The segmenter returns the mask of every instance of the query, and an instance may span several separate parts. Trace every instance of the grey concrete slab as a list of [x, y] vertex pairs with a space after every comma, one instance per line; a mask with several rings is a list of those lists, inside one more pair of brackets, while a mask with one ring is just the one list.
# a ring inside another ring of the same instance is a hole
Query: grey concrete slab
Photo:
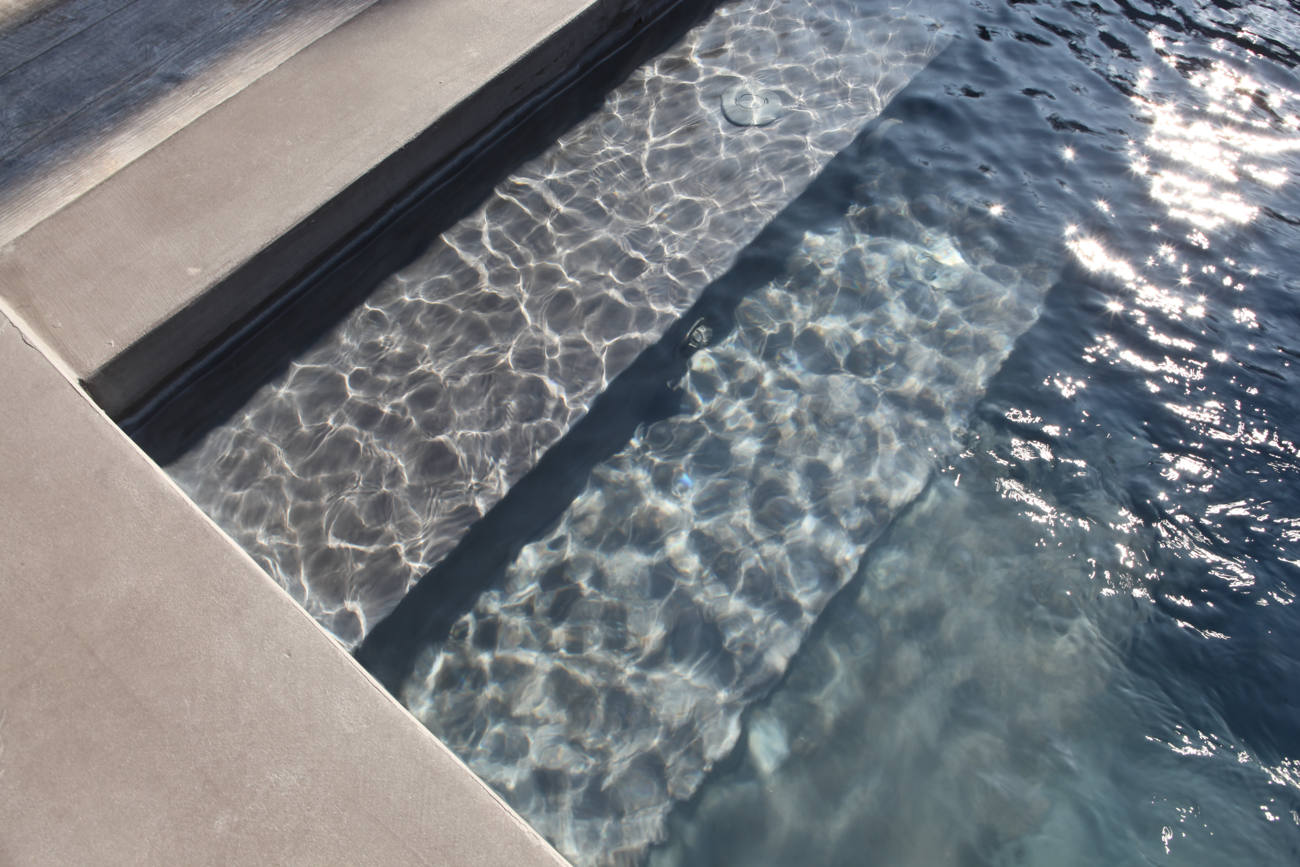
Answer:
[[[435, 573], [444, 557], [591, 409], [599, 394], [651, 345], [717, 308], [711, 303], [680, 319], [762, 231], [880, 111], [943, 44], [927, 20], [882, 8], [869, 13], [855, 0], [749, 0], [727, 4], [681, 31], [603, 95], [598, 107], [480, 196], [480, 204], [436, 235], [417, 220], [394, 243], [420, 237], [419, 254], [358, 283], [370, 290], [327, 330], [313, 328], [311, 296], [262, 332], [262, 343], [292, 344], [299, 329], [313, 336], [293, 353], [246, 366], [266, 377], [245, 400], [224, 402], [220, 413], [204, 413], [241, 367], [248, 342], [181, 403], [174, 426], [161, 425], [140, 438], [194, 500], [340, 639], [357, 642], [420, 582], [427, 587], [406, 609], [446, 611], [451, 589]], [[741, 126], [724, 117], [722, 95], [758, 75], [781, 82], [791, 110], [773, 124]], [[182, 456], [173, 449], [197, 416], [212, 425]], [[422, 635], [425, 615], [414, 612], [392, 636]], [[555, 492], [520, 520], [540, 519]], [[664, 366], [659, 383], [680, 375]], [[656, 392], [646, 380], [637, 400]]]
[[317, 41], [0, 249], [0, 291], [22, 318], [54, 348], [110, 415], [121, 413], [262, 304], [423, 174], [572, 65], [576, 57], [597, 38], [634, 29], [637, 21], [662, 4], [622, 0], [539, 0], [525, 4], [493, 0], [382, 0]]
[[177, 490], [137, 448], [6, 319], [0, 316], [0, 402], [6, 421], [0, 428], [0, 594], [6, 603], [0, 613], [0, 862], [8, 864], [560, 864], [564, 861], [405, 711]]

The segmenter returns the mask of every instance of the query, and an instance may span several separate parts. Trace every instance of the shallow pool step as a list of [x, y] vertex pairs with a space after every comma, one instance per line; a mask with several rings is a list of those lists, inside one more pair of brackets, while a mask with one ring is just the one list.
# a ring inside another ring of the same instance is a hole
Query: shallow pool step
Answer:
[[[446, 633], [405, 649], [414, 672], [400, 686], [402, 701], [569, 857], [582, 865], [638, 858], [659, 838], [672, 804], [689, 798], [737, 741], [744, 709], [775, 686], [829, 600], [854, 576], [868, 546], [922, 490], [937, 461], [957, 451], [966, 418], [1019, 335], [1032, 323], [1054, 275], [1043, 263], [1019, 261], [1012, 268], [978, 240], [953, 234], [972, 215], [954, 203], [917, 221], [894, 183], [901, 170], [869, 134], [809, 192], [848, 182], [857, 202], [825, 197], [840, 214], [795, 207], [781, 216], [794, 241], [781, 271], [741, 286], [717, 285], [719, 340], [694, 352], [679, 384], [679, 403], [667, 418], [649, 419], [611, 456], [593, 468], [588, 482], [552, 527], [529, 543]], [[370, 665], [382, 651], [377, 639], [395, 624], [409, 630], [422, 612], [406, 610], [423, 586], [372, 634], [359, 657]], [[494, 555], [486, 538], [477, 551], [456, 552], [488, 573]], [[785, 747], [775, 735], [759, 746], [764, 761], [778, 765]]]
[[[479, 209], [434, 240], [419, 260], [389, 277], [364, 303], [168, 470], [197, 501], [322, 622], [345, 642], [355, 642], [495, 504], [584, 413], [609, 382], [691, 305], [703, 289], [944, 44], [945, 35], [932, 19], [854, 4], [782, 0], [726, 4], [669, 51], [636, 71], [610, 94], [600, 109], [498, 185]], [[752, 81], [784, 92], [788, 110], [769, 125], [737, 125], [724, 115], [722, 95], [739, 83]]]

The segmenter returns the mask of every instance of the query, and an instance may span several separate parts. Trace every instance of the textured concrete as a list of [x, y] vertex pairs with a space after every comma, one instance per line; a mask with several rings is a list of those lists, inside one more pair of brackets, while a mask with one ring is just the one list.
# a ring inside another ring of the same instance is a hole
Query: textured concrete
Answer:
[[6, 421], [0, 428], [0, 597], [6, 602], [0, 614], [0, 864], [562, 864], [550, 848], [402, 708], [176, 489], [101, 412], [4, 318], [0, 316], [0, 401]]
[[562, 72], [595, 40], [633, 28], [641, 16], [666, 4], [615, 0], [537, 0], [527, 3], [475, 0], [383, 0], [314, 43], [0, 249], [0, 292], [35, 333], [45, 339], [110, 415], [121, 414], [274, 295], [412, 183]]

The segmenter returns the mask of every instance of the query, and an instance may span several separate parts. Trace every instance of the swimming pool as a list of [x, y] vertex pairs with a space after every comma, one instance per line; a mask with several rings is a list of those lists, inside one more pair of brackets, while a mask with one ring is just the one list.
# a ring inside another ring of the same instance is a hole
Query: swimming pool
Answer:
[[[925, 488], [863, 557], [853, 580], [812, 630], [781, 684], [748, 713], [740, 745], [674, 818], [651, 863], [1146, 864], [1290, 863], [1300, 854], [1296, 789], [1295, 448], [1296, 415], [1286, 396], [1295, 357], [1294, 245], [1296, 116], [1294, 11], [1267, 6], [1016, 4], [974, 12], [961, 39], [901, 96], [898, 110], [945, 114], [926, 131], [963, 130], [927, 152], [920, 135], [897, 149], [904, 165], [922, 169], [908, 198], [914, 204], [953, 177], [1011, 176], [1004, 184], [970, 183], [1021, 234], [1051, 214], [1064, 272], [979, 402], [958, 449], [936, 461]], [[1007, 129], [1038, 130], [1037, 142], [1017, 146]]]
[[[847, 3], [764, 2], [726, 5], [610, 92], [596, 111], [499, 183], [475, 211], [435, 238], [417, 260], [384, 279], [354, 311], [291, 361], [228, 419], [167, 465], [174, 479], [340, 640], [353, 644], [582, 416], [597, 394], [695, 300], [701, 290], [946, 41], [936, 21], [885, 7], [861, 16]], [[739, 124], [724, 115], [721, 100], [742, 86], [788, 100], [779, 123]]]
[[[1291, 252], [1298, 238], [1296, 16], [1287, 6], [1211, 4], [729, 3], [611, 97], [610, 113], [589, 119], [432, 249], [172, 471], [266, 563], [344, 637], [354, 641], [391, 607], [359, 651], [411, 709], [575, 863], [680, 863], [1288, 863], [1300, 854], [1295, 691], [1296, 417], [1288, 402], [1297, 319]], [[479, 347], [503, 336], [539, 357], [534, 411], [517, 368], [450, 407], [424, 385], [481, 375]], [[786, 91], [793, 110], [764, 126], [739, 126], [724, 113], [724, 92], [743, 80]], [[650, 148], [636, 171], [601, 174], [602, 156], [627, 157], [626, 100], [656, 107], [642, 142], [699, 134], [685, 152]], [[552, 260], [562, 262], [565, 292], [597, 286], [591, 308], [572, 302], [530, 350], [528, 324], [550, 321]], [[624, 275], [627, 251], [566, 259], [593, 237], [660, 251]], [[680, 204], [619, 203], [662, 167]], [[507, 255], [538, 221], [510, 216], [516, 206], [541, 220], [549, 260]], [[355, 400], [390, 365], [397, 399]], [[434, 381], [430, 346], [469, 367]], [[455, 311], [481, 311], [485, 334], [448, 325]], [[589, 361], [556, 373], [544, 364], [572, 348]], [[783, 155], [772, 174], [744, 170], [770, 148]], [[514, 412], [531, 413], [537, 433], [512, 440]], [[599, 194], [520, 200], [587, 183]], [[569, 201], [601, 202], [590, 216], [572, 218]], [[737, 55], [755, 62], [741, 74], [716, 67]], [[439, 441], [456, 445], [439, 460], [416, 459]], [[735, 134], [749, 150], [727, 164]]]

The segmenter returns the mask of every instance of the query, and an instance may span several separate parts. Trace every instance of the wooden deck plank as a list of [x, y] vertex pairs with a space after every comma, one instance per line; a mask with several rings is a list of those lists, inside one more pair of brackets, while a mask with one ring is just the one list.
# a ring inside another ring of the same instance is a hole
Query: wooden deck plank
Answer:
[[140, 0], [0, 0], [0, 74], [4, 74], [29, 61], [58, 44], [92, 26], [123, 7]]
[[252, 29], [290, 3], [279, 0], [259, 0], [246, 6], [237, 0], [201, 4], [183, 0], [137, 0], [44, 52], [39, 58], [0, 76], [0, 155], [8, 155], [42, 132], [154, 71], [200, 66], [203, 61], [237, 47]]

